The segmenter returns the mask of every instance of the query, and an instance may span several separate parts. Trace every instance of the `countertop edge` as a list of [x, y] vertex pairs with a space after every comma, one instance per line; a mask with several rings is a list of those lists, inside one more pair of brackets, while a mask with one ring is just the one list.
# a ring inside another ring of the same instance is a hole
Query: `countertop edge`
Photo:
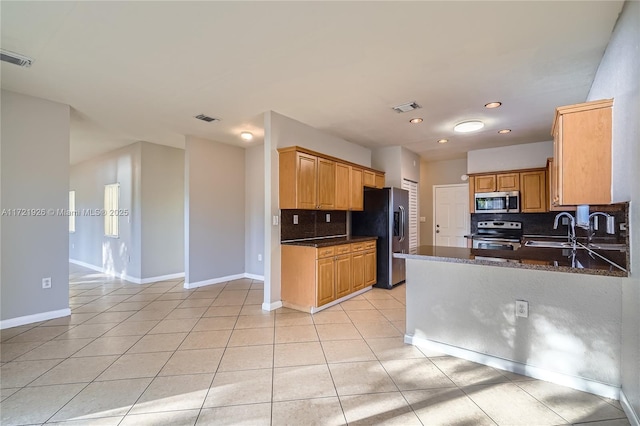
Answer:
[[316, 248], [349, 244], [369, 241], [376, 240], [380, 237], [374, 236], [353, 236], [351, 237], [339, 237], [335, 239], [328, 238], [330, 239], [309, 240], [303, 241], [281, 242], [281, 245], [299, 246], [310, 247]]

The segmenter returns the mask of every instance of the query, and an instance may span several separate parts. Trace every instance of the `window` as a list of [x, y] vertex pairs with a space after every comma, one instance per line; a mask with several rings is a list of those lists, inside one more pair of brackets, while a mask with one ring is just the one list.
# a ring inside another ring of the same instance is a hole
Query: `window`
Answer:
[[119, 184], [118, 183], [105, 185], [104, 198], [104, 230], [105, 236], [117, 238], [119, 235], [118, 208], [119, 210]]
[[73, 190], [69, 191], [69, 231], [70, 233], [74, 233], [76, 229], [75, 228], [75, 219], [76, 215], [75, 208], [75, 192], [76, 191]]
[[402, 189], [409, 191], [409, 249], [412, 250], [417, 248], [418, 244], [418, 183], [405, 179], [402, 180]]

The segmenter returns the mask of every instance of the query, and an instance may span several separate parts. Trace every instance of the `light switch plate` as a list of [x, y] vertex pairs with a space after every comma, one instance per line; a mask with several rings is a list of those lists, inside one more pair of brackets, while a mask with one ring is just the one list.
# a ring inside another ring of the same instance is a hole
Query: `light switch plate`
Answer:
[[275, 215], [274, 217], [273, 215], [273, 226], [278, 226], [279, 224], [279, 216]]
[[422, 217], [424, 216], [420, 217], [420, 221], [421, 223], [425, 223], [426, 221], [426, 217]]

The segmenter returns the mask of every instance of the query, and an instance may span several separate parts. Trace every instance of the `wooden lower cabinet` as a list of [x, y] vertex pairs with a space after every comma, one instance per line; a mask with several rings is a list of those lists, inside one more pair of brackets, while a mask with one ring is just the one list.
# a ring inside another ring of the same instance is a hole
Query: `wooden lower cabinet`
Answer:
[[281, 246], [281, 286], [282, 300], [285, 306], [308, 312], [367, 287], [376, 283], [376, 241], [367, 241], [363, 243], [346, 244], [319, 248], [305, 246], [285, 245]]

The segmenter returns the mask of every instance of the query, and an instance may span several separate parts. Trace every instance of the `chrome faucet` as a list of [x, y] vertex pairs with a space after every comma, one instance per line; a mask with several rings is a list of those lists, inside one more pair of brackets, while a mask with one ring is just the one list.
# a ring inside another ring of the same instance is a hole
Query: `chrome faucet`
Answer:
[[559, 218], [564, 216], [569, 218], [570, 222], [568, 226], [568, 239], [574, 249], [576, 244], [575, 224], [575, 220], [573, 216], [569, 213], [565, 212], [561, 212], [555, 216], [553, 227], [553, 229], [557, 229], [558, 227]]
[[595, 233], [595, 230], [597, 230], [597, 223], [596, 225], [597, 217], [595, 216], [601, 215], [607, 219], [606, 230], [607, 234], [615, 234], [615, 217], [603, 212], [593, 212], [588, 217], [588, 222], [589, 226], [588, 228], [587, 243], [589, 244], [591, 243]]

